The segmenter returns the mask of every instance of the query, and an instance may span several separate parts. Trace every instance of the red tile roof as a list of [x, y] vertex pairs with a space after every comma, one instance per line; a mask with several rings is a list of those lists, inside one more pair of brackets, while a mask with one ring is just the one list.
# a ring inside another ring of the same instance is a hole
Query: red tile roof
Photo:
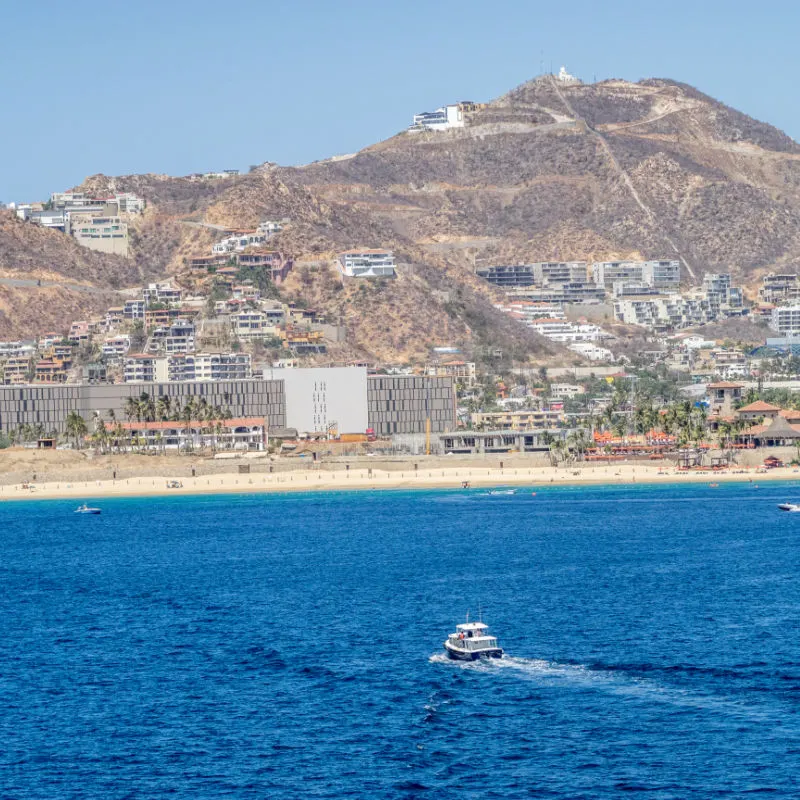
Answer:
[[761, 400], [756, 401], [737, 410], [740, 412], [776, 412], [781, 411], [780, 407]]

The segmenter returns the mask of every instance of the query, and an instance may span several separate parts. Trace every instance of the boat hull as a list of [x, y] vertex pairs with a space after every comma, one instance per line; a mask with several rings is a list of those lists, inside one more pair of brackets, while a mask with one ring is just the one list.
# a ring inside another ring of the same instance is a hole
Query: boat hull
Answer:
[[483, 659], [493, 658], [497, 659], [502, 658], [503, 654], [502, 648], [489, 648], [484, 650], [474, 651], [468, 651], [449, 647], [446, 642], [444, 648], [447, 655], [451, 660], [472, 661]]

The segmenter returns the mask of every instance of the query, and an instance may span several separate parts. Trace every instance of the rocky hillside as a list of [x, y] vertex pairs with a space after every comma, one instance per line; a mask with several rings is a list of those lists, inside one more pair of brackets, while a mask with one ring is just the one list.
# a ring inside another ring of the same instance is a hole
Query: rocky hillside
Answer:
[[[473, 274], [475, 265], [525, 260], [678, 257], [684, 262], [686, 284], [700, 280], [705, 271], [730, 271], [747, 283], [770, 269], [800, 269], [800, 146], [775, 128], [747, 117], [688, 86], [663, 79], [634, 83], [616, 80], [590, 85], [563, 85], [548, 76], [526, 83], [469, 115], [467, 128], [441, 133], [403, 133], [355, 154], [291, 169], [267, 164], [239, 178], [205, 181], [150, 175], [89, 178], [82, 188], [130, 190], [148, 199], [148, 211], [135, 225], [132, 262], [110, 268], [122, 283], [132, 276], [180, 272], [188, 254], [207, 252], [215, 234], [207, 225], [253, 226], [264, 218], [288, 218], [292, 221], [275, 244], [296, 256], [298, 264], [283, 291], [319, 308], [348, 328], [348, 353], [390, 360], [422, 359], [433, 344], [460, 344], [465, 348], [500, 347], [541, 360], [562, 357], [561, 352], [524, 330], [511, 326], [490, 307], [498, 296]], [[327, 263], [337, 250], [352, 246], [393, 247], [402, 265], [397, 280], [386, 283], [344, 283]], [[0, 238], [0, 265], [6, 263]]]

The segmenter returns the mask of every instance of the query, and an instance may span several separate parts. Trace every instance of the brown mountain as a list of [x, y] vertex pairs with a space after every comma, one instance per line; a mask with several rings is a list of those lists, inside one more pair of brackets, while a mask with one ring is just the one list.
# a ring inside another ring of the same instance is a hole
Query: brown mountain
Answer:
[[[705, 271], [729, 271], [748, 283], [767, 270], [800, 268], [800, 146], [775, 128], [750, 118], [685, 85], [666, 80], [608, 81], [591, 85], [563, 85], [548, 76], [527, 83], [469, 114], [467, 128], [440, 133], [403, 133], [352, 155], [289, 169], [267, 164], [242, 177], [209, 182], [153, 175], [89, 178], [82, 188], [131, 190], [147, 198], [150, 207], [135, 229], [133, 271], [141, 275], [180, 271], [187, 254], [206, 251], [215, 234], [198, 223], [247, 227], [265, 218], [289, 218], [292, 222], [276, 241], [299, 262], [284, 291], [322, 309], [349, 328], [347, 353], [396, 360], [424, 357], [432, 344], [499, 347], [540, 358], [561, 357], [562, 352], [499, 315], [491, 306], [499, 296], [474, 275], [475, 264], [560, 259], [603, 259], [617, 257], [681, 257], [687, 284], [698, 281]], [[343, 283], [325, 261], [341, 248], [361, 246], [392, 246], [403, 266], [396, 281]]]

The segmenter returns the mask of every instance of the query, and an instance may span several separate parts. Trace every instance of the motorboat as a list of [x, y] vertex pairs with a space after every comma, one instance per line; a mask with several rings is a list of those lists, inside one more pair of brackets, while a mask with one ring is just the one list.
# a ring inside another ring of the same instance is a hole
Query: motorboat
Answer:
[[499, 646], [496, 638], [488, 633], [488, 626], [482, 622], [466, 622], [456, 626], [456, 631], [450, 634], [444, 644], [444, 648], [448, 657], [455, 660], [463, 660], [470, 661], [485, 658], [502, 658], [503, 650]]
[[516, 494], [516, 489], [499, 489], [497, 490], [490, 490], [488, 494], [491, 496], [507, 496]]
[[84, 503], [75, 510], [75, 513], [82, 514], [98, 515], [101, 514], [101, 509], [96, 507], [90, 507]]
[[787, 503], [783, 503], [778, 505], [778, 507], [781, 511], [792, 512], [800, 512], [800, 504]]

